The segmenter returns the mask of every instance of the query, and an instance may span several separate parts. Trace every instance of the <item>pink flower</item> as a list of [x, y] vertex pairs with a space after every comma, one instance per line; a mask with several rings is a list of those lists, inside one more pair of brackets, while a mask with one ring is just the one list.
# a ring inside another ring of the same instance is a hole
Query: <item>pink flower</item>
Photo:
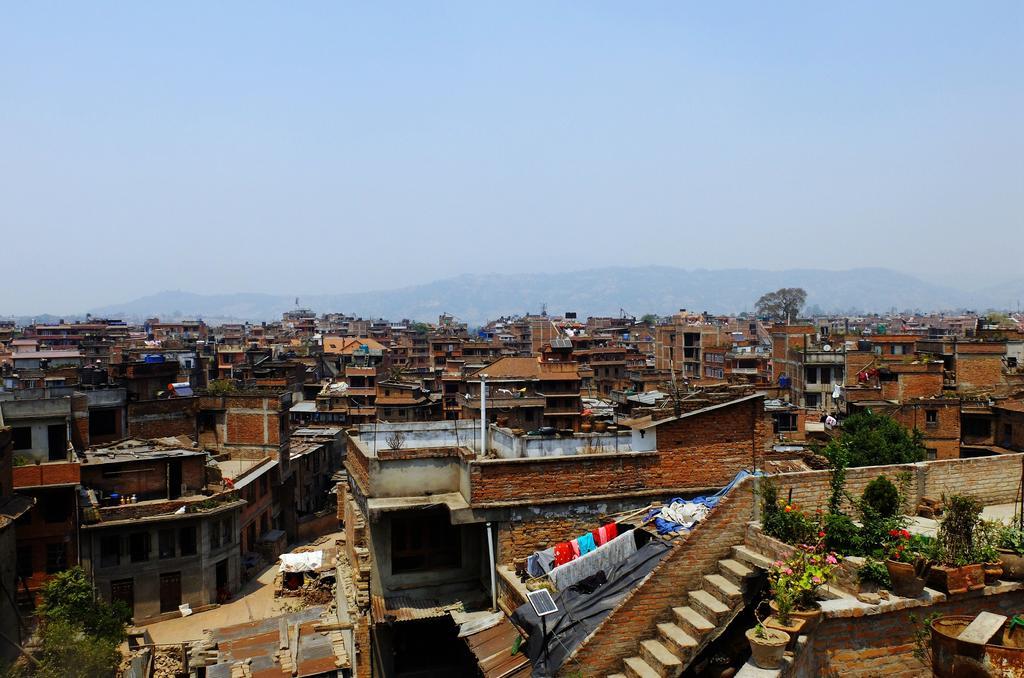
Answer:
[[793, 573], [793, 569], [792, 568], [788, 568], [785, 570], [785, 574], [790, 575], [794, 574]]
[[819, 585], [822, 583], [822, 579], [818, 576], [814, 576], [813, 578], [812, 576], [812, 581], [815, 585]]
[[826, 557], [826, 562], [831, 565], [834, 565], [838, 563], [838, 562], [834, 555], [830, 554]]

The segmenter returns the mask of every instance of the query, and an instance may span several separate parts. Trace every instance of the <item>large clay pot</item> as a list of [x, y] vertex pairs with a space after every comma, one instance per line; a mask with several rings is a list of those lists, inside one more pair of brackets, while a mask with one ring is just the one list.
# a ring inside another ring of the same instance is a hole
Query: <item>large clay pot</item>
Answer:
[[983, 563], [973, 563], [975, 564], [966, 565], [961, 568], [967, 581], [968, 590], [980, 590], [985, 588], [985, 571]]
[[580, 432], [585, 433], [590, 433], [592, 428], [591, 422], [584, 422], [580, 424]]
[[917, 598], [922, 594], [925, 583], [924, 578], [918, 577], [912, 564], [887, 559], [885, 563], [891, 582], [893, 591], [896, 595], [907, 598]]
[[1011, 550], [999, 549], [1000, 559], [1003, 569], [1003, 578], [1013, 580], [1024, 580], [1024, 557]]
[[594, 423], [593, 428], [595, 432], [602, 433], [607, 430], [607, 422], [603, 421], [598, 421]]
[[785, 649], [791, 650], [795, 649], [796, 643], [800, 634], [805, 632], [806, 619], [795, 617], [791, 612], [788, 624], [783, 624], [777, 616], [773, 615], [763, 622], [763, 627], [769, 628], [789, 634], [789, 641]]
[[752, 660], [757, 667], [764, 669], [776, 669], [781, 666], [784, 655], [785, 649], [790, 640], [789, 634], [776, 629], [764, 628], [764, 633], [766, 637], [760, 638], [756, 636], [756, 627], [746, 630], [746, 636], [750, 644]]
[[970, 590], [978, 590], [984, 588], [984, 571], [981, 563], [956, 567], [950, 567], [938, 565], [932, 567], [928, 579], [929, 585], [941, 591], [951, 594], [958, 594], [965, 593]]
[[[800, 609], [795, 607], [791, 610], [790, 615], [791, 619], [800, 619], [804, 621], [801, 632], [807, 634], [811, 633], [817, 626], [821, 619], [822, 615], [822, 611], [820, 605], [816, 603], [812, 609]], [[775, 615], [778, 616], [778, 608], [775, 600], [770, 600], [769, 605]]]
[[994, 584], [1000, 580], [1003, 574], [1003, 564], [999, 561], [983, 563], [984, 577], [985, 585], [990, 585]]

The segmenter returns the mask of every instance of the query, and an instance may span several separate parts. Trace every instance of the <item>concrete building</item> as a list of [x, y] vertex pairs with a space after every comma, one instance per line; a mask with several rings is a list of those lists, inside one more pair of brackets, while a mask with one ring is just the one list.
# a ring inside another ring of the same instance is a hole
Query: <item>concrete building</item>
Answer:
[[178, 607], [186, 603], [194, 609], [215, 602], [239, 589], [240, 577], [240, 553], [238, 543], [240, 512], [247, 502], [217, 482], [209, 481], [206, 452], [195, 449], [181, 449], [139, 441], [131, 441], [114, 446], [87, 451], [81, 467], [81, 483], [85, 499], [81, 529], [81, 562], [95, 582], [98, 594], [108, 600], [123, 600], [133, 612], [135, 622], [179, 614]]

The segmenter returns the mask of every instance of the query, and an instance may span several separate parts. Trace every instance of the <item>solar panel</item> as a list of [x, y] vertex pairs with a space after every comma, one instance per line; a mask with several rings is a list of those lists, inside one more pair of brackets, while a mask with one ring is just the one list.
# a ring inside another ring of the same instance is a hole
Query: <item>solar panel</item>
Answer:
[[540, 617], [552, 614], [559, 610], [553, 599], [548, 589], [543, 588], [535, 591], [528, 592], [528, 598], [536, 614]]

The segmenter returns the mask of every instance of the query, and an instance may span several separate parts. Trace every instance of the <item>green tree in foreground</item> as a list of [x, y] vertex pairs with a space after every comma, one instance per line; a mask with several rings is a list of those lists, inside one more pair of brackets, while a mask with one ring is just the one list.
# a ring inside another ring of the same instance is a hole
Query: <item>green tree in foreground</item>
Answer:
[[922, 442], [923, 435], [916, 429], [910, 432], [891, 417], [866, 411], [846, 418], [843, 422], [841, 436], [829, 442], [824, 449], [824, 455], [831, 460], [841, 455], [848, 460], [848, 465], [852, 467], [913, 463], [925, 460], [926, 450]]
[[41, 591], [41, 603], [39, 610], [41, 650], [33, 661], [23, 659], [5, 674], [11, 678], [97, 678], [116, 675], [121, 658], [118, 646], [124, 638], [130, 613], [123, 602], [107, 603], [94, 597], [91, 583], [83, 568], [77, 567], [57, 574], [44, 585]]

